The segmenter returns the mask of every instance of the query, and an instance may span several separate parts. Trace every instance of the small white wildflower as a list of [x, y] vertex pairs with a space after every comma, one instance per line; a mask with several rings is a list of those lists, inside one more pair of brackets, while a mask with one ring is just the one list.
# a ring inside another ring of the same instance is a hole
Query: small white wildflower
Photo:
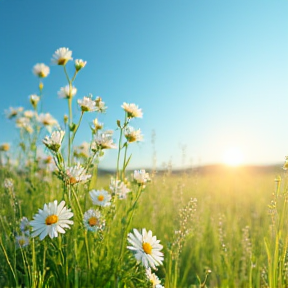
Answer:
[[71, 86], [71, 89], [69, 85], [64, 86], [66, 87], [61, 87], [59, 92], [58, 90], [58, 94], [60, 98], [64, 98], [68, 99], [71, 98], [76, 95], [77, 91], [77, 90], [78, 89], [73, 86]]
[[84, 213], [83, 218], [83, 222], [86, 229], [90, 231], [95, 232], [103, 228], [103, 222], [101, 218], [101, 214], [99, 210], [90, 209]]
[[152, 288], [156, 288], [160, 283], [161, 285], [161, 282], [155, 273], [152, 273], [151, 269], [150, 267], [146, 269], [146, 275], [147, 277], [150, 281], [152, 285]]
[[98, 205], [103, 207], [110, 206], [111, 204], [109, 201], [111, 200], [111, 196], [106, 190], [102, 189], [103, 190], [91, 190], [89, 193], [92, 201], [94, 205]]
[[9, 110], [6, 110], [5, 113], [7, 118], [10, 119], [14, 118], [15, 117], [20, 113], [23, 111], [23, 107], [16, 107], [18, 108], [9, 107]]
[[44, 205], [44, 210], [39, 209], [38, 214], [35, 215], [33, 220], [30, 223], [32, 227], [33, 232], [32, 233], [32, 237], [39, 236], [40, 240], [43, 240], [48, 234], [51, 238], [58, 237], [58, 233], [65, 233], [64, 228], [70, 228], [69, 224], [70, 225], [75, 224], [72, 220], [67, 220], [74, 216], [70, 209], [68, 209], [65, 207], [65, 201], [61, 201], [58, 206], [57, 200]]
[[76, 71], [79, 71], [86, 66], [87, 62], [88, 61], [84, 61], [81, 59], [76, 59], [75, 62], [75, 67]]
[[40, 78], [44, 78], [48, 76], [50, 72], [50, 68], [43, 63], [39, 63], [37, 64], [33, 67], [33, 71], [34, 75], [38, 76]]
[[125, 111], [126, 111], [128, 119], [129, 118], [142, 118], [143, 114], [141, 109], [139, 109], [137, 105], [133, 104], [129, 104], [125, 102], [124, 102], [122, 106], [121, 106], [124, 110]]
[[8, 189], [12, 189], [14, 187], [14, 183], [13, 179], [9, 178], [5, 178], [4, 180], [4, 184], [3, 182], [5, 188]]
[[96, 133], [103, 128], [103, 123], [100, 123], [96, 117], [93, 121], [93, 126], [91, 126], [91, 129], [94, 134]]
[[25, 115], [23, 116], [30, 119], [34, 117], [33, 116], [35, 115], [35, 112], [31, 110], [28, 110], [24, 111], [23, 115]]
[[96, 97], [95, 104], [96, 102], [96, 110], [94, 111], [98, 112], [103, 113], [106, 111], [107, 107], [105, 106], [105, 102], [103, 102], [101, 97], [97, 96], [99, 97]]
[[59, 150], [61, 146], [63, 140], [64, 134], [65, 136], [65, 131], [61, 130], [57, 131], [53, 131], [51, 135], [52, 136], [46, 136], [42, 141], [45, 145], [46, 147], [52, 151], [57, 153]]
[[40, 101], [40, 97], [34, 94], [32, 95], [30, 95], [29, 98], [31, 105], [35, 108], [36, 108], [39, 101]]
[[134, 130], [134, 128], [129, 126], [125, 128], [125, 132], [124, 133], [125, 137], [129, 143], [135, 142], [135, 141], [139, 142], [137, 141], [142, 141], [143, 139], [143, 134], [142, 136], [141, 131], [140, 129], [136, 130]]
[[127, 193], [131, 192], [131, 191], [123, 182], [112, 177], [110, 181], [110, 185], [109, 187], [112, 193], [118, 195], [119, 199], [126, 199], [127, 197]]
[[149, 181], [151, 181], [151, 180], [148, 173], [143, 169], [141, 170], [135, 170], [133, 176], [134, 179], [137, 184], [142, 185]]
[[108, 149], [116, 149], [117, 147], [115, 143], [113, 143], [112, 134], [113, 136], [113, 131], [106, 131], [96, 136], [95, 136], [94, 140], [91, 145], [91, 150], [94, 152], [101, 150]]
[[80, 99], [77, 101], [83, 113], [84, 112], [91, 112], [96, 111], [97, 108], [95, 100], [92, 100], [92, 95], [91, 95], [88, 97], [84, 96], [82, 100]]
[[52, 116], [50, 113], [41, 113], [38, 117], [38, 121], [44, 125], [44, 126], [48, 127], [59, 126], [58, 121], [53, 117]]
[[26, 218], [28, 217], [22, 217], [20, 220], [20, 228], [21, 232], [25, 233], [26, 235], [30, 235], [30, 223], [28, 219]]
[[30, 240], [29, 237], [28, 237], [24, 235], [19, 235], [21, 236], [16, 236], [15, 238], [16, 246], [17, 250], [19, 248], [23, 248], [29, 245]]
[[137, 261], [141, 262], [145, 268], [150, 268], [156, 269], [155, 265], [156, 266], [161, 265], [164, 259], [163, 253], [161, 251], [163, 247], [160, 243], [160, 240], [157, 240], [156, 236], [153, 237], [151, 229], [147, 232], [145, 228], [140, 233], [137, 229], [133, 229], [133, 233], [128, 233], [128, 242], [133, 246], [127, 246], [128, 249], [135, 253], [135, 257]]
[[81, 182], [85, 182], [89, 180], [91, 177], [91, 175], [87, 174], [86, 173], [85, 168], [80, 165], [80, 163], [77, 163], [77, 164], [71, 167], [68, 167], [67, 171], [66, 169], [66, 174], [68, 178], [68, 182], [73, 185]]
[[69, 60], [73, 60], [72, 55], [72, 51], [71, 51], [67, 48], [64, 47], [57, 49], [53, 55], [52, 60], [52, 62], [58, 65], [66, 65], [66, 64]]

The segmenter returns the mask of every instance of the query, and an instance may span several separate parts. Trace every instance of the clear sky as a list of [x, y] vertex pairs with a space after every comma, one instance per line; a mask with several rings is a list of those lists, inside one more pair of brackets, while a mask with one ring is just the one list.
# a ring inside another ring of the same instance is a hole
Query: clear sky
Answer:
[[[44, 81], [43, 107], [60, 121], [67, 110], [67, 101], [59, 98], [56, 92], [67, 84], [61, 67], [50, 65], [52, 56], [57, 48], [66, 47], [73, 51], [73, 59], [81, 58], [87, 61], [87, 66], [78, 74], [75, 85], [78, 89], [76, 100], [89, 93], [102, 97], [108, 107], [107, 113], [100, 117], [106, 128], [116, 129], [116, 119], [123, 119], [122, 102], [135, 103], [144, 110], [144, 118], [133, 122], [134, 126], [143, 130], [145, 141], [134, 145], [132, 166], [140, 168], [150, 166], [152, 161], [151, 133], [156, 132], [155, 144], [158, 166], [171, 160], [174, 168], [183, 164], [182, 147], [186, 147], [185, 163], [204, 164], [220, 163], [228, 148], [235, 147], [242, 151], [245, 164], [264, 164], [281, 163], [288, 153], [288, 0], [280, 0], [120, 0], [52, 0], [48, 1], [30, 0], [0, 0], [0, 107], [3, 112], [0, 118], [0, 142], [16, 143], [17, 133], [13, 123], [4, 118], [4, 110], [16, 106], [30, 107], [28, 96], [37, 92], [38, 81], [31, 71], [36, 63], [45, 63], [51, 67], [50, 75]], [[94, 117], [86, 114], [76, 142], [90, 141], [89, 123]], [[115, 151], [105, 156], [101, 167], [115, 167]], [[76, 120], [80, 113], [74, 104]], [[67, 63], [72, 72], [74, 65]]]

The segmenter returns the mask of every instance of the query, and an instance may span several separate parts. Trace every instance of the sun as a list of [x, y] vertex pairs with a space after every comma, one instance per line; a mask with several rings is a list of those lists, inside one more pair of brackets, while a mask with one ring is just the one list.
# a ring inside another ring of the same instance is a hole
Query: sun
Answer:
[[243, 162], [243, 154], [241, 150], [239, 148], [235, 147], [232, 147], [225, 151], [225, 152], [223, 156], [223, 161], [226, 165], [233, 166], [238, 166], [242, 164]]

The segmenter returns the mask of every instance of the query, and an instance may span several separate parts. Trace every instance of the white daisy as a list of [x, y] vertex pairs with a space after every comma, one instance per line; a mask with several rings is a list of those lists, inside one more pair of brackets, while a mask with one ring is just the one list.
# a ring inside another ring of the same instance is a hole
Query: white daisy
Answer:
[[25, 236], [26, 235], [22, 235], [20, 236], [16, 236], [15, 239], [16, 244], [16, 248], [22, 248], [28, 246], [30, 241], [29, 237]]
[[68, 182], [73, 185], [81, 182], [85, 182], [89, 180], [92, 177], [90, 176], [92, 175], [86, 174], [84, 166], [83, 168], [80, 163], [78, 163], [72, 167], [68, 167], [67, 171], [66, 169], [66, 174], [68, 178]]
[[157, 240], [156, 236], [152, 236], [152, 231], [150, 230], [147, 232], [145, 228], [143, 228], [141, 234], [137, 229], [133, 229], [133, 233], [128, 233], [128, 242], [133, 246], [127, 246], [127, 248], [135, 253], [136, 260], [142, 262], [145, 268], [151, 267], [156, 270], [155, 266], [162, 265], [163, 259], [163, 253], [159, 251], [164, 247], [160, 243], [159, 245], [160, 240]]
[[91, 149], [94, 153], [95, 152], [105, 149], [116, 149], [117, 147], [115, 143], [113, 143], [112, 134], [113, 136], [113, 131], [109, 131], [111, 130], [107, 131], [95, 136], [94, 140], [91, 145]]
[[106, 190], [102, 189], [103, 190], [91, 190], [89, 193], [92, 201], [94, 205], [98, 205], [103, 207], [110, 206], [111, 204], [109, 201], [111, 200], [111, 196]]
[[24, 111], [23, 115], [25, 115], [23, 116], [30, 119], [34, 117], [33, 116], [35, 115], [35, 112], [31, 110], [28, 110]]
[[151, 180], [148, 173], [143, 169], [141, 170], [135, 170], [133, 176], [134, 181], [138, 184], [141, 185], [145, 184], [147, 182], [151, 181]]
[[92, 112], [97, 110], [95, 109], [97, 109], [95, 100], [92, 100], [92, 95], [89, 97], [84, 96], [82, 100], [80, 99], [77, 101], [83, 113], [84, 112]]
[[29, 133], [31, 134], [33, 131], [33, 129], [31, 125], [30, 119], [25, 117], [21, 117], [16, 120], [16, 125], [18, 128], [22, 128], [23, 129]]
[[48, 127], [57, 126], [59, 125], [57, 120], [53, 117], [52, 116], [50, 113], [41, 113], [38, 117], [38, 121], [43, 124], [43, 125], [47, 127], [48, 125]]
[[112, 177], [110, 181], [110, 185], [109, 187], [112, 193], [118, 195], [119, 199], [126, 199], [127, 197], [127, 193], [131, 192], [131, 191], [123, 182]]
[[43, 240], [48, 234], [51, 238], [58, 237], [58, 233], [65, 233], [65, 230], [62, 228], [68, 228], [75, 222], [69, 220], [73, 215], [72, 210], [65, 207], [65, 201], [61, 201], [59, 205], [57, 204], [57, 200], [48, 204], [44, 204], [44, 210], [39, 209], [38, 214], [35, 215], [34, 218], [30, 223], [32, 227], [32, 237], [39, 236], [40, 240]]
[[87, 63], [87, 61], [83, 61], [82, 59], [76, 59], [75, 62], [75, 67], [76, 71], [78, 71], [85, 67]]
[[9, 107], [9, 110], [6, 110], [5, 113], [7, 118], [10, 119], [14, 118], [15, 117], [21, 112], [23, 111], [23, 107], [13, 108], [14, 107]]
[[40, 101], [40, 97], [34, 94], [32, 95], [30, 95], [29, 98], [31, 105], [35, 108], [36, 108], [39, 101]]
[[101, 218], [101, 214], [99, 210], [90, 209], [84, 213], [83, 218], [83, 222], [86, 229], [90, 231], [95, 232], [100, 229], [102, 229], [103, 223]]
[[46, 136], [42, 141], [48, 149], [52, 150], [50, 151], [58, 152], [61, 146], [63, 140], [64, 134], [65, 136], [65, 131], [61, 130], [57, 131], [53, 131], [51, 135], [52, 136]]
[[96, 111], [102, 113], [104, 113], [106, 111], [107, 107], [105, 106], [105, 102], [103, 102], [101, 97], [97, 96], [95, 101], [96, 103]]
[[139, 142], [137, 141], [142, 141], [143, 139], [143, 134], [142, 136], [141, 131], [140, 129], [136, 130], [134, 130], [134, 128], [129, 126], [128, 128], [127, 126], [124, 133], [125, 137], [129, 143], [131, 143], [136, 141]]
[[156, 274], [151, 272], [151, 268], [149, 267], [150, 268], [146, 269], [146, 275], [147, 277], [150, 281], [153, 286], [151, 287], [156, 288], [157, 286], [157, 288], [160, 287], [158, 288], [163, 287], [158, 285], [162, 283], [161, 282]]
[[126, 111], [128, 119], [129, 118], [142, 118], [143, 114], [141, 109], [139, 109], [137, 105], [133, 104], [129, 104], [125, 102], [124, 102], [122, 106], [121, 107]]
[[34, 75], [38, 76], [39, 78], [43, 78], [47, 77], [50, 72], [50, 68], [43, 63], [38, 63], [33, 67], [33, 71]]
[[71, 90], [69, 85], [64, 86], [66, 87], [61, 87], [59, 92], [58, 90], [58, 93], [59, 97], [68, 99], [71, 98], [76, 95], [77, 91], [77, 90], [78, 89], [73, 86], [71, 86]]
[[68, 48], [64, 48], [64, 47], [56, 50], [52, 57], [54, 57], [50, 60], [52, 60], [52, 62], [58, 65], [65, 65], [68, 61], [74, 59], [70, 56], [72, 56], [72, 50], [71, 52]]

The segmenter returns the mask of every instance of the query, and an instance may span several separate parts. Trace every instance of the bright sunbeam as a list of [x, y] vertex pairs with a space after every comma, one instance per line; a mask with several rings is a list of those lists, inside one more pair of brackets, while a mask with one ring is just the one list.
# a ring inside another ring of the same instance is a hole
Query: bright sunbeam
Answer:
[[232, 147], [225, 151], [223, 158], [223, 162], [227, 165], [232, 166], [237, 166], [242, 164], [243, 162], [243, 154], [239, 148], [235, 147]]

